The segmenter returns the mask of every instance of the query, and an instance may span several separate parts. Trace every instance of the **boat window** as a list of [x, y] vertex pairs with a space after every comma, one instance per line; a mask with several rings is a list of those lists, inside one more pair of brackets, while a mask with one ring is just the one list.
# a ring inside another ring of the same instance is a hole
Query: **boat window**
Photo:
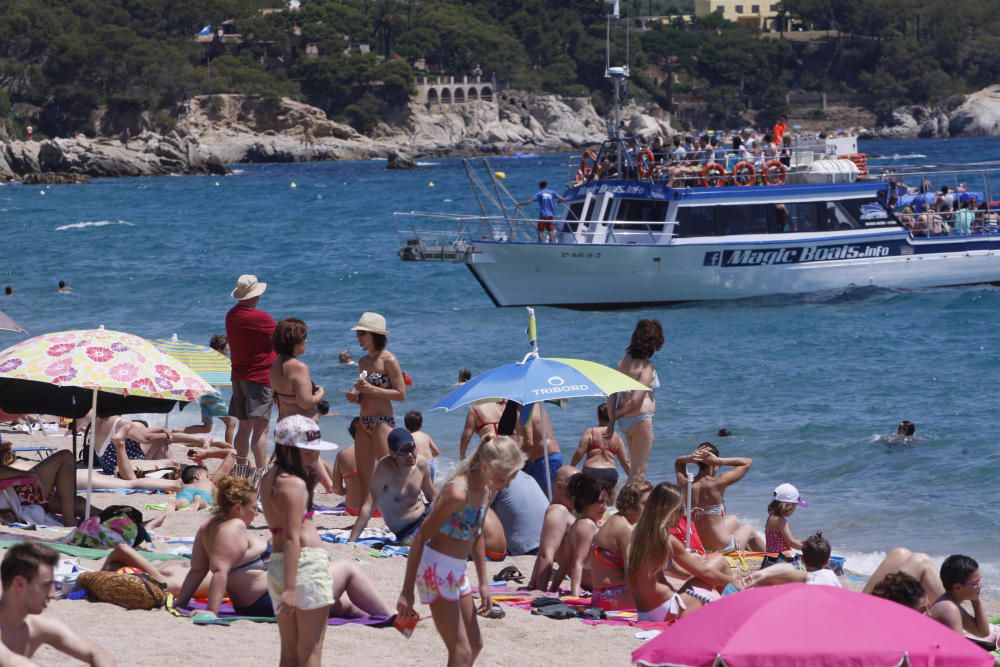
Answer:
[[579, 220], [584, 206], [584, 201], [573, 202], [569, 207], [569, 210], [567, 218], [569, 220]]
[[769, 231], [768, 217], [769, 211], [773, 209], [774, 205], [755, 205], [751, 206], [732, 206], [718, 207], [716, 212], [718, 235], [765, 234]]
[[838, 206], [843, 210], [844, 214], [850, 217], [854, 222], [854, 228], [865, 228], [889, 226], [894, 226], [898, 224], [886, 210], [884, 205], [869, 198], [845, 200], [838, 202]]
[[667, 202], [656, 200], [641, 200], [621, 199], [619, 203], [616, 219], [620, 221], [641, 222], [650, 222], [661, 223], [665, 220], [667, 208]]
[[716, 236], [715, 221], [715, 207], [703, 206], [685, 206], [677, 208], [677, 224], [675, 228], [676, 234], [681, 237]]

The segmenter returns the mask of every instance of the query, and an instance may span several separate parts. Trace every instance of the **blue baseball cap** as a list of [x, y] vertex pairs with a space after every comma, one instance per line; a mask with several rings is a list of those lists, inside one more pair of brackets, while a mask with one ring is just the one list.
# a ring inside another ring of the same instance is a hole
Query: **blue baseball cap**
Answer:
[[399, 427], [390, 432], [387, 440], [390, 451], [395, 454], [403, 447], [414, 442], [413, 436], [407, 429]]

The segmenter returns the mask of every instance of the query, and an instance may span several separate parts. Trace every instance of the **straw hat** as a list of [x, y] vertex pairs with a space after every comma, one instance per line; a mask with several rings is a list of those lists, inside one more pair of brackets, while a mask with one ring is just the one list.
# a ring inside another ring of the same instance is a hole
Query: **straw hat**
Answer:
[[245, 274], [239, 277], [236, 287], [231, 294], [233, 298], [239, 301], [250, 299], [262, 295], [267, 287], [267, 283], [259, 282], [255, 275]]
[[386, 318], [378, 313], [370, 312], [364, 312], [357, 325], [352, 328], [353, 331], [364, 331], [384, 335], [388, 335]]

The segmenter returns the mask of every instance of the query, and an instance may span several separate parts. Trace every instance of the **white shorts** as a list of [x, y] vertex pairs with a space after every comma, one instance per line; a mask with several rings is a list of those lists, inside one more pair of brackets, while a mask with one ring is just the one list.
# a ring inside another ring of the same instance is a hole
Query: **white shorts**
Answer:
[[[303, 610], [311, 610], [332, 605], [334, 601], [332, 592], [333, 580], [330, 570], [330, 555], [325, 549], [314, 547], [305, 547], [301, 549], [296, 576], [296, 608]], [[284, 553], [273, 553], [270, 559], [267, 571], [267, 586], [274, 608], [277, 609], [279, 600], [285, 589], [283, 581], [284, 573]]]
[[425, 544], [423, 550], [421, 559], [417, 572], [417, 587], [421, 602], [428, 605], [440, 598], [450, 601], [456, 601], [472, 593], [467, 574], [467, 561], [463, 559], [458, 559], [440, 553]]

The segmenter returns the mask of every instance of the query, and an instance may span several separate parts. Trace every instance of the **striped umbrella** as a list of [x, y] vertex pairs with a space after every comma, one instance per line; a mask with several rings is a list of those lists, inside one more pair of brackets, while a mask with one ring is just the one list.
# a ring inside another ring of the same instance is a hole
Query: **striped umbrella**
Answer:
[[4, 313], [0, 311], [0, 330], [16, 332], [17, 333], [26, 333], [28, 332], [10, 317]]
[[188, 367], [196, 372], [200, 377], [213, 386], [231, 386], [231, 364], [230, 359], [209, 347], [179, 340], [175, 333], [168, 339], [157, 339], [152, 342], [158, 349], [180, 360]]

